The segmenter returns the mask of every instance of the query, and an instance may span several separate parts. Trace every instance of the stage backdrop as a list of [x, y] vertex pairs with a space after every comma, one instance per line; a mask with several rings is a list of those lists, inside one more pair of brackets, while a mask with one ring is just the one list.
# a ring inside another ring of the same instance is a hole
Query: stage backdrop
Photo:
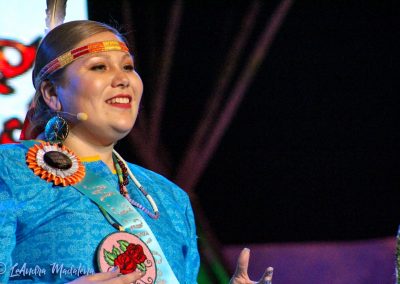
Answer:
[[[44, 34], [46, 13], [46, 1], [36, 1], [15, 0], [11, 1], [0, 1], [0, 92], [0, 143], [9, 143], [18, 139], [27, 108], [34, 94], [34, 90], [32, 86], [31, 73], [37, 46]], [[66, 21], [81, 19], [87, 19], [87, 5], [86, 0], [74, 0], [67, 3]]]

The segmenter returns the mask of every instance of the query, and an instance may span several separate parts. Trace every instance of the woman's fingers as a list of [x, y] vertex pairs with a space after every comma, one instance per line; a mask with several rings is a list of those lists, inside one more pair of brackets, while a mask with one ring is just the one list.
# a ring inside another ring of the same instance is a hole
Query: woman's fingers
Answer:
[[112, 281], [108, 281], [105, 283], [119, 283], [124, 284], [135, 283], [135, 281], [140, 279], [141, 278], [145, 275], [145, 272], [144, 272], [137, 270], [131, 273], [119, 276], [117, 280], [119, 280], [116, 282]]
[[95, 282], [108, 281], [106, 280], [117, 278], [120, 272], [118, 265], [111, 270], [107, 272], [97, 273], [90, 275], [83, 276], [78, 278], [71, 282], [68, 283], [72, 284], [91, 283]]
[[106, 272], [96, 273], [92, 275], [88, 275], [86, 278], [89, 280], [94, 281], [104, 281], [118, 277], [120, 270], [118, 266], [116, 266], [111, 269], [111, 270]]
[[120, 274], [120, 270], [118, 266], [115, 267], [107, 272], [95, 273], [95, 274], [83, 276], [69, 283], [74, 284], [94, 283], [102, 283], [102, 282], [118, 278], [119, 274]]
[[258, 283], [261, 284], [272, 284], [273, 270], [273, 268], [272, 267], [268, 267], [264, 273], [264, 274], [261, 279]]
[[238, 258], [237, 265], [235, 273], [233, 277], [239, 277], [239, 276], [243, 277], [247, 277], [249, 260], [250, 256], [250, 249], [246, 248], [244, 248], [241, 252]]
[[131, 273], [125, 275], [121, 275], [119, 267], [114, 267], [113, 269], [107, 272], [98, 273], [91, 275], [84, 276], [79, 278], [69, 283], [74, 284], [100, 283], [104, 284], [127, 284], [134, 283], [145, 275], [145, 272], [140, 272], [142, 271], [137, 270]]

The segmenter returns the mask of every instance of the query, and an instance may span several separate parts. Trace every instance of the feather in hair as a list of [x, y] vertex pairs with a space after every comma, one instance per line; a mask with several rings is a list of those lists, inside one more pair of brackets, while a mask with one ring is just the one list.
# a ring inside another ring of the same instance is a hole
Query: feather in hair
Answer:
[[66, 4], [67, 0], [46, 0], [47, 4], [46, 15], [46, 28], [45, 32], [46, 34], [51, 30], [57, 26], [63, 23], [66, 13]]

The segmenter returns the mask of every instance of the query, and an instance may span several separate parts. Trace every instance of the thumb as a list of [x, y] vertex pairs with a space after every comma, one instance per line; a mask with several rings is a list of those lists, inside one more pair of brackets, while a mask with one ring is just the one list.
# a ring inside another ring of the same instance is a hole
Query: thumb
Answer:
[[235, 277], [241, 276], [243, 277], [247, 277], [248, 275], [248, 267], [250, 255], [250, 249], [246, 248], [244, 248], [241, 252], [238, 258], [236, 270], [234, 276]]
[[110, 271], [98, 273], [88, 276], [89, 279], [93, 281], [103, 281], [112, 279], [118, 277], [120, 273], [120, 270], [118, 266], [114, 266]]

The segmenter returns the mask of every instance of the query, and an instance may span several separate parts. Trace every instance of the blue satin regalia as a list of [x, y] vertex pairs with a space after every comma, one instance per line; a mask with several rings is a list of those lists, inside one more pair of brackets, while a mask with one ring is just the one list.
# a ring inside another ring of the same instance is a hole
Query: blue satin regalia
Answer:
[[[65, 283], [85, 274], [97, 272], [95, 257], [96, 248], [103, 238], [116, 230], [106, 220], [97, 206], [72, 186], [65, 187], [55, 186], [35, 175], [26, 165], [25, 158], [27, 150], [22, 144], [0, 145], [0, 283], [19, 281], [18, 283], [42, 282], [47, 283]], [[192, 284], [196, 282], [199, 265], [199, 256], [197, 248], [197, 239], [192, 209], [187, 194], [162, 176], [133, 164], [129, 164], [130, 169], [156, 202], [160, 212], [160, 218], [156, 220], [139, 211], [155, 235], [180, 283]], [[98, 158], [83, 159], [85, 167], [118, 186], [117, 176]], [[136, 188], [131, 181], [127, 187], [132, 198], [145, 206], [151, 208], [146, 199]]]

